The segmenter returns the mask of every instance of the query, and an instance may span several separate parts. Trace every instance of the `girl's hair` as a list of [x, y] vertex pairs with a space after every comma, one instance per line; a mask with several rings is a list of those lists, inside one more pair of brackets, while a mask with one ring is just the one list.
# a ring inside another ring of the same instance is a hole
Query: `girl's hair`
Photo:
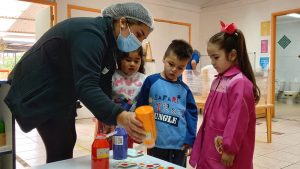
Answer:
[[246, 44], [244, 36], [241, 30], [237, 29], [233, 34], [229, 34], [224, 32], [220, 32], [216, 34], [209, 39], [209, 43], [215, 44], [218, 45], [220, 50], [225, 50], [226, 56], [227, 57], [230, 52], [234, 49], [237, 51], [237, 59], [238, 65], [241, 69], [242, 73], [253, 83], [253, 91], [256, 103], [258, 103], [260, 99], [260, 91], [256, 83], [255, 77], [254, 74], [249, 58], [246, 47]]
[[[140, 67], [139, 66], [138, 72], [145, 74], [145, 70], [144, 65], [145, 64], [144, 57], [143, 47], [142, 46], [140, 47], [136, 50], [131, 52], [133, 52], [138, 52], [138, 54], [141, 58], [141, 62]], [[128, 52], [128, 53], [119, 51], [119, 53], [117, 58], [117, 62], [119, 69], [121, 66], [121, 61], [127, 58], [128, 56], [129, 58], [129, 54], [130, 52]]]

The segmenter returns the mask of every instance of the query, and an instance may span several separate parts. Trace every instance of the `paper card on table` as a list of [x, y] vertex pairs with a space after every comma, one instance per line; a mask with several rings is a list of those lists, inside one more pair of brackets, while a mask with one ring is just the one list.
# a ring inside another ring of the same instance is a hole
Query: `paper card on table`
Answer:
[[127, 153], [128, 157], [134, 158], [137, 157], [145, 155], [143, 153], [143, 151], [138, 151], [134, 149], [128, 149], [128, 155]]

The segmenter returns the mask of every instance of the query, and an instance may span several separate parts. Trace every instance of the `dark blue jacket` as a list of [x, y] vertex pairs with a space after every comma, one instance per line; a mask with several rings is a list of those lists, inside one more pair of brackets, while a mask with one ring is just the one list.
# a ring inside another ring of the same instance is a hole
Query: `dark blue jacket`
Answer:
[[116, 42], [113, 33], [113, 22], [111, 18], [104, 18], [100, 17], [94, 18], [89, 18], [72, 18], [59, 23], [53, 27], [48, 31], [35, 43], [31, 49], [26, 52], [18, 63], [14, 68], [9, 80], [11, 87], [5, 99], [6, 104], [7, 104], [23, 131], [27, 132], [51, 118], [74, 118], [76, 115], [76, 100], [80, 100], [98, 119], [108, 124], [116, 124], [116, 116], [124, 110], [111, 101], [111, 78], [116, 66], [115, 58], [117, 49]]

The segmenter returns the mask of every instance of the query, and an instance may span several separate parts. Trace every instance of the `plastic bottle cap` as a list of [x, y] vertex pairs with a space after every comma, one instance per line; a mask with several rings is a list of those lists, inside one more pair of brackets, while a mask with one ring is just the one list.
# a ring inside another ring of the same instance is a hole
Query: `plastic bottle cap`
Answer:
[[106, 135], [104, 134], [97, 134], [95, 138], [96, 139], [106, 139]]
[[144, 105], [146, 106], [141, 106], [136, 109], [135, 112], [138, 114], [146, 114], [150, 112], [153, 112], [154, 111], [152, 106], [150, 106]]

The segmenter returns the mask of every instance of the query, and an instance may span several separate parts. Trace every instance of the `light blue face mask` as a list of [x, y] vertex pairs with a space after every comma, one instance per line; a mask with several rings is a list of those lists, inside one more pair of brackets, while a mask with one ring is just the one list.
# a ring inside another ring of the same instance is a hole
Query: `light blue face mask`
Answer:
[[130, 52], [135, 50], [139, 48], [142, 44], [133, 33], [132, 34], [128, 25], [128, 28], [130, 33], [127, 37], [123, 37], [121, 34], [121, 30], [120, 29], [120, 33], [117, 39], [117, 44], [119, 49], [124, 52]]

